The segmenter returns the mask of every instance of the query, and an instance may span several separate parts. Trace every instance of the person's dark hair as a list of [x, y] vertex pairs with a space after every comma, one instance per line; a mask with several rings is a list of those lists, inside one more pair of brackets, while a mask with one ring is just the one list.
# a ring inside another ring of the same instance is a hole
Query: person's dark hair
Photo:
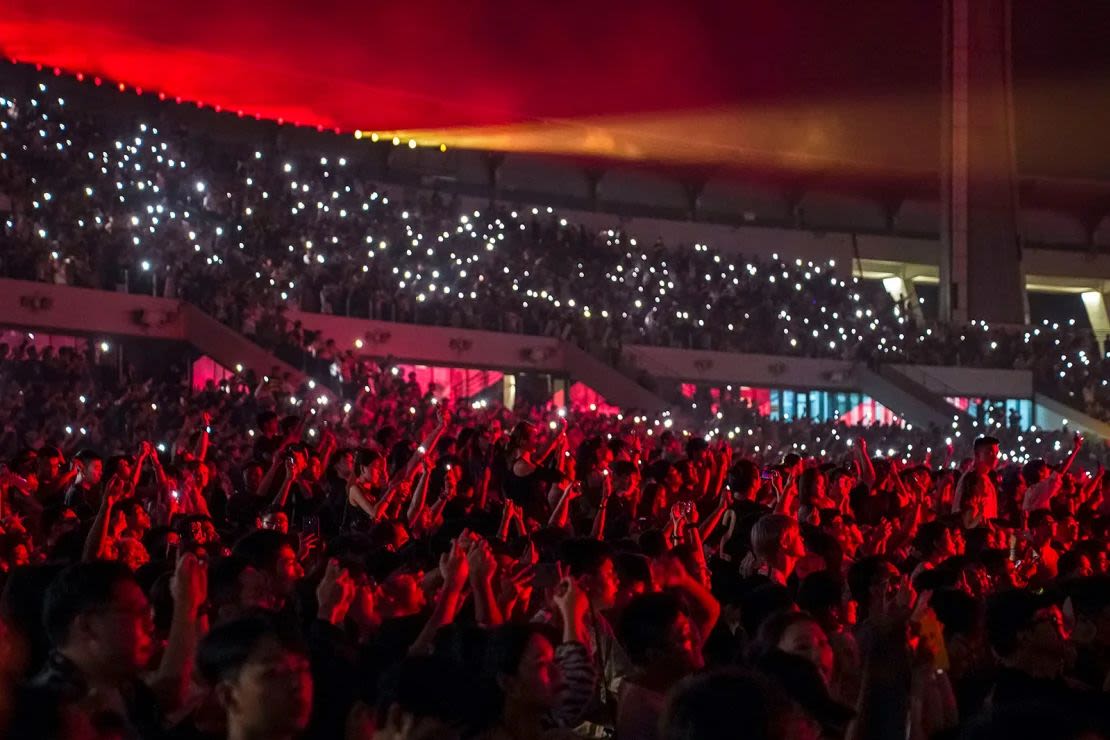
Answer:
[[115, 508], [121, 511], [128, 516], [134, 516], [137, 511], [144, 510], [141, 500], [135, 497], [127, 497], [118, 502]]
[[821, 726], [830, 737], [843, 737], [845, 729], [856, 713], [853, 709], [836, 701], [830, 694], [827, 686], [817, 666], [805, 658], [775, 649], [760, 656], [754, 664], [757, 669], [777, 682], [784, 692], [796, 702], [797, 706]]
[[667, 697], [660, 720], [659, 740], [734, 740], [737, 736], [737, 717], [743, 717], [743, 737], [747, 740], [786, 740], [790, 727], [791, 703], [778, 686], [760, 674], [738, 669], [725, 669], [687, 677], [679, 682]]
[[105, 476], [110, 478], [118, 473], [122, 462], [126, 462], [130, 464], [132, 461], [132, 457], [128, 455], [113, 455], [107, 459], [104, 465], [105, 471], [104, 469]]
[[236, 677], [250, 658], [251, 654], [262, 641], [271, 638], [290, 651], [307, 655], [307, 650], [298, 632], [284, 627], [278, 622], [266, 616], [259, 615], [233, 620], [213, 628], [199, 644], [197, 652], [197, 668], [202, 678], [212, 686], [227, 679]]
[[773, 651], [778, 649], [778, 644], [788, 629], [795, 625], [804, 623], [815, 624], [820, 628], [820, 624], [816, 618], [807, 612], [785, 609], [774, 613], [766, 617], [760, 625], [755, 638], [750, 647], [750, 651], [753, 661]]
[[870, 594], [871, 588], [880, 573], [884, 571], [890, 563], [887, 559], [881, 556], [870, 556], [859, 559], [848, 568], [847, 580], [851, 596], [860, 606], [863, 611], [861, 616], [865, 616], [870, 604]]
[[746, 592], [742, 598], [741, 607], [741, 622], [746, 634], [750, 637], [757, 634], [764, 620], [771, 615], [793, 607], [793, 600], [789, 592], [785, 587], [762, 578], [766, 581]]
[[733, 491], [747, 491], [751, 489], [760, 478], [760, 472], [758, 467], [752, 460], [742, 459], [735, 462], [732, 466], [729, 475], [730, 484]]
[[103, 460], [102, 456], [96, 452], [90, 449], [82, 449], [73, 456], [73, 459], [82, 463], [87, 463], [96, 460]]
[[662, 482], [667, 476], [674, 464], [662, 458], [651, 463], [646, 470], [646, 477], [653, 481]]
[[843, 602], [844, 582], [836, 575], [829, 570], [813, 572], [800, 581], [797, 594], [797, 603], [800, 608], [816, 615], [825, 613], [840, 606]]
[[981, 436], [976, 438], [973, 444], [973, 450], [975, 454], [982, 450], [992, 446], [999, 446], [1000, 442], [998, 438], [991, 436]]
[[945, 532], [950, 530], [950, 526], [946, 522], [938, 520], [922, 523], [918, 528], [917, 534], [914, 538], [914, 546], [923, 556], [928, 557], [937, 549], [943, 539]]
[[59, 647], [66, 644], [72, 624], [78, 616], [110, 603], [118, 586], [126, 582], [136, 583], [134, 575], [123, 563], [110, 561], [79, 562], [66, 568], [57, 576], [46, 591], [44, 610], [44, 623], [47, 635], [54, 646]]
[[44, 445], [37, 450], [37, 456], [40, 461], [62, 458], [64, 459], [64, 455], [58, 447], [50, 445]]
[[557, 632], [552, 626], [538, 623], [512, 623], [499, 626], [486, 632], [478, 683], [483, 693], [487, 721], [500, 716], [504, 703], [505, 695], [500, 681], [504, 677], [517, 675], [522, 658], [532, 637], [537, 635], [546, 639], [554, 646], [559, 643]]
[[818, 482], [823, 477], [823, 473], [819, 470], [815, 468], [809, 468], [804, 470], [799, 478], [798, 486], [800, 503], [807, 506], [811, 506], [816, 498]]
[[611, 467], [614, 476], [623, 478], [627, 478], [638, 472], [636, 465], [632, 462], [627, 460], [616, 460]]
[[613, 556], [612, 548], [606, 543], [588, 538], [572, 538], [561, 543], [559, 550], [559, 560], [568, 567], [571, 576], [576, 577], [584, 575], [596, 575], [606, 560], [611, 560]]
[[513, 429], [506, 444], [505, 451], [507, 463], [511, 465], [518, 454], [523, 451], [525, 452], [529, 451], [534, 441], [535, 435], [534, 427], [530, 422], [524, 421], [520, 421]]
[[1037, 611], [1050, 605], [1052, 600], [1024, 589], [1013, 589], [992, 594], [987, 600], [986, 623], [988, 641], [995, 653], [1002, 657], [1010, 656], [1018, 648], [1018, 636], [1020, 632], [1032, 628]]
[[258, 414], [256, 418], [256, 425], [260, 428], [272, 421], [276, 421], [278, 417], [276, 413], [272, 411], [265, 411]]
[[1037, 458], [1028, 462], [1022, 467], [1021, 472], [1022, 477], [1027, 485], [1032, 485], [1039, 481], [1041, 471], [1048, 467], [1047, 463], [1042, 459]]
[[356, 476], [361, 474], [364, 469], [373, 465], [383, 458], [380, 452], [367, 448], [359, 448], [354, 453], [354, 462], [353, 469]]
[[63, 567], [58, 565], [34, 565], [17, 569], [9, 573], [0, 596], [0, 617], [26, 640], [30, 651], [28, 666], [40, 666], [49, 652], [50, 642], [45, 630], [43, 615], [46, 592]]
[[1042, 525], [1050, 518], [1054, 518], [1052, 512], [1047, 509], [1038, 509], [1029, 513], [1027, 524], [1029, 530], [1032, 530]]
[[453, 727], [460, 724], [473, 713], [472, 691], [468, 690], [469, 677], [461, 670], [457, 664], [441, 655], [408, 656], [383, 674], [379, 680], [376, 701], [377, 715], [384, 718], [394, 705], [417, 718], [432, 718]]
[[297, 547], [296, 537], [290, 535], [286, 535], [274, 530], [261, 529], [246, 534], [234, 545], [233, 554], [242, 558], [253, 567], [259, 570], [266, 571], [272, 570], [277, 564], [281, 549], [286, 546], [292, 547], [295, 551]]
[[685, 449], [687, 457], [692, 457], [696, 454], [705, 452], [709, 446], [707, 441], [702, 437], [692, 437], [686, 442]]
[[648, 664], [653, 650], [664, 651], [669, 641], [668, 632], [680, 615], [684, 613], [682, 602], [675, 594], [667, 592], [640, 594], [630, 601], [621, 616], [618, 625], [618, 636], [632, 662], [637, 666], [644, 666]]
[[957, 635], [969, 635], [974, 633], [980, 623], [981, 611], [981, 603], [961, 589], [951, 588], [933, 591], [929, 603], [934, 611], [939, 622], [943, 625], [945, 637], [951, 637]]
[[650, 562], [646, 556], [635, 553], [622, 551], [615, 554], [613, 560], [615, 569], [619, 580], [622, 585], [637, 582], [644, 583], [646, 588], [650, 588], [652, 581]]
[[210, 605], [217, 608], [223, 605], [233, 603], [238, 597], [240, 589], [239, 579], [250, 565], [245, 558], [235, 555], [231, 555], [226, 557], [215, 559], [210, 562], [208, 569], [208, 596]]
[[1059, 556], [1058, 565], [1058, 576], [1062, 579], [1075, 577], [1077, 575], [1076, 571], [1080, 567], [1082, 560], [1088, 554], [1076, 548], [1063, 553]]

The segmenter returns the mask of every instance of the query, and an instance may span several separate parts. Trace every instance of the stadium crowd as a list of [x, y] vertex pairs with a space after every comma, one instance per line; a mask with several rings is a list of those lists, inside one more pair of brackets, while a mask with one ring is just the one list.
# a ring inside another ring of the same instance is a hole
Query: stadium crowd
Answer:
[[155, 124], [118, 111], [109, 116], [77, 112], [43, 80], [33, 90], [8, 93], [0, 100], [0, 274], [11, 277], [186, 298], [270, 347], [289, 343], [293, 328], [283, 313], [289, 308], [387, 320], [561, 336], [620, 365], [623, 345], [641, 343], [687, 348], [846, 358], [868, 363], [900, 362], [1032, 369], [1039, 389], [1104, 419], [1110, 418], [1110, 383], [1106, 356], [1089, 330], [1066, 323], [1023, 328], [927, 325], [907, 305], [892, 300], [879, 283], [850, 276], [847, 266], [788, 258], [746, 259], [702, 245], [641, 244], [617, 230], [595, 232], [561, 218], [550, 208], [498, 206], [468, 211], [458, 200], [430, 191], [393, 192], [370, 184], [355, 161], [287, 149], [277, 144], [216, 141], [175, 124], [172, 112]]
[[371, 186], [346, 159], [210, 141], [174, 125], [76, 113], [44, 83], [0, 98], [0, 275], [185, 298], [287, 358], [338, 367], [335, 393], [280, 373], [238, 372], [201, 390], [190, 388], [187, 355], [164, 351], [156, 365], [113, 365], [92, 342], [62, 348], [0, 345], [0, 738], [288, 739], [614, 737], [669, 740], [732, 738], [1110, 738], [1110, 485], [1102, 467], [1106, 448], [1063, 430], [1022, 429], [1006, 420], [957, 420], [951, 430], [770, 420], [743, 404], [703, 404], [686, 418], [457, 399], [290, 323], [284, 309], [561, 336], [619, 359], [625, 343], [931, 364], [1028, 368], [1060, 397], [1107, 419], [1106, 358], [1088, 333], [1072, 327], [927, 327], [875, 285], [845, 276], [842, 266], [785, 259], [745, 260], [703, 246], [640, 245], [617, 230], [594, 233], [539, 208], [469, 210], [436, 193], [397, 194]]
[[0, 736], [16, 738], [661, 738], [1109, 737], [1110, 615], [1107, 482], [1100, 466], [1080, 470], [1081, 438], [1019, 466], [997, 438], [960, 436], [951, 450], [922, 430], [768, 422], [741, 408], [723, 408], [706, 432], [683, 430], [678, 420], [455, 402], [383, 365], [362, 367], [358, 397], [343, 404], [281, 378], [239, 374], [194, 393], [187, 387], [183, 363], [163, 362], [157, 375], [99, 365], [95, 347], [40, 350], [0, 347], [0, 630]]

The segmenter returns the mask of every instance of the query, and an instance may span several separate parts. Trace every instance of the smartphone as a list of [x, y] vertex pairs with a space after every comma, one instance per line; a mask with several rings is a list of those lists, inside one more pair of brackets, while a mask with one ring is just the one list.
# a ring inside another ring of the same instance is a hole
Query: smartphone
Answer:
[[760, 476], [761, 480], [767, 481], [771, 479], [772, 475], [772, 471], [768, 470], [763, 470]]
[[306, 534], [320, 535], [320, 521], [318, 515], [305, 515], [303, 522], [303, 532]]

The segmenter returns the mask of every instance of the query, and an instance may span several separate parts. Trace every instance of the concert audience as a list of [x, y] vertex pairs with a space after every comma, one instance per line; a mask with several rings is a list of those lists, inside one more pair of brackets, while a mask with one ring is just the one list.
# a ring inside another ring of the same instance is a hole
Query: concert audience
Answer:
[[848, 266], [775, 256], [768, 260], [692, 245], [639, 244], [616, 228], [594, 232], [544, 208], [497, 205], [474, 211], [440, 192], [380, 188], [369, 182], [358, 162], [265, 143], [218, 142], [176, 123], [170, 106], [155, 122], [117, 111], [111, 116], [76, 112], [45, 77], [32, 88], [0, 97], [0, 274], [10, 277], [185, 298], [303, 368], [308, 354], [326, 367], [348, 350], [313, 336], [285, 316], [288, 308], [394, 321], [543, 334], [571, 340], [640, 378], [651, 368], [636, 368], [621, 348], [631, 344], [841, 358], [872, 364], [887, 362], [1031, 369], [1039, 389], [1097, 417], [1110, 420], [1110, 362], [1089, 330], [1067, 322], [1019, 328], [933, 324], [887, 294], [879, 283], [852, 277]]
[[6, 432], [0, 443], [0, 502], [4, 713], [8, 737], [326, 738], [339, 737], [714, 737], [718, 736], [886, 738], [907, 731], [920, 738], [998, 732], [1031, 707], [1060, 720], [1058, 737], [1101, 737], [1108, 729], [1103, 693], [1109, 673], [1107, 484], [1100, 467], [1082, 470], [1084, 445], [1021, 466], [996, 439], [961, 440], [942, 462], [919, 443], [929, 431], [758, 420], [731, 443], [720, 433], [591, 412], [459, 403], [377, 366], [355, 404], [312, 404], [310, 391], [239, 374], [198, 394], [182, 385], [173, 362], [156, 377], [101, 377], [93, 349], [31, 354], [24, 345], [0, 362]]
[[[739, 404], [660, 418], [522, 403], [514, 409], [421, 387], [396, 369], [316, 341], [282, 319], [281, 305], [406, 321], [553, 333], [618, 350], [626, 342], [890, 359], [929, 358], [994, 366], [1026, 362], [1038, 372], [1086, 356], [1063, 391], [1085, 394], [1104, 360], [1070, 332], [915, 329], [906, 309], [821, 265], [734, 263], [710, 250], [641, 249], [617, 233], [594, 235], [538, 213], [469, 214], [433, 195], [407, 200], [371, 190], [346, 163], [280, 157], [272, 146], [239, 158], [195, 136], [145, 124], [125, 138], [109, 120], [75, 116], [45, 88], [0, 104], [0, 188], [11, 201], [0, 259], [7, 275], [186, 297], [267, 345], [337, 367], [336, 401], [279, 373], [237, 372], [198, 391], [190, 387], [184, 354], [113, 368], [90, 342], [57, 349], [0, 347], [0, 737], [285, 740], [296, 738], [599, 738], [685, 740], [724, 738], [1110, 738], [1110, 484], [1100, 464], [1106, 448], [1068, 432], [960, 422], [951, 430], [770, 420]], [[706, 294], [735, 324], [700, 318]]]

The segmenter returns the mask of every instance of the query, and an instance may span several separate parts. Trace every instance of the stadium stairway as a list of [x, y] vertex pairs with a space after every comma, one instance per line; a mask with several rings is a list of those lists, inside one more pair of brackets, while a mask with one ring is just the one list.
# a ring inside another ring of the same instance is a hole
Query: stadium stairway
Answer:
[[923, 384], [911, 378], [894, 366], [884, 365], [873, 371], [862, 364], [854, 367], [852, 373], [856, 383], [861, 390], [912, 424], [925, 427], [934, 426], [940, 429], [951, 426], [952, 422], [960, 418], [963, 412], [945, 401], [944, 397]]
[[600, 360], [569, 342], [563, 341], [561, 345], [565, 369], [570, 377], [577, 381], [581, 381], [602, 395], [607, 402], [628, 411], [637, 410], [650, 414], [656, 414], [670, 409], [671, 405], [657, 393], [640, 382], [629, 374]]
[[318, 333], [325, 340], [333, 340], [337, 348], [346, 349], [353, 346], [370, 356], [421, 365], [494, 369], [505, 372], [541, 372], [583, 383], [601, 395], [607, 403], [628, 411], [637, 410], [650, 414], [670, 409], [672, 404], [658, 394], [635, 368], [618, 368], [569, 342], [552, 337], [505, 333], [445, 326], [417, 325], [294, 311], [288, 311], [286, 317], [291, 321], [299, 321], [305, 330]]
[[0, 278], [0, 324], [43, 332], [71, 334], [101, 338], [116, 337], [131, 337], [186, 342], [224, 367], [231, 369], [239, 367], [250, 369], [260, 376], [277, 374], [288, 375], [295, 385], [307, 380], [305, 373], [289, 364], [193, 305], [177, 300], [91, 289]]
[[1043, 393], [1035, 392], [1033, 398], [1035, 423], [1039, 428], [1052, 429], [1066, 426], [1087, 436], [1097, 437], [1106, 440], [1110, 440], [1110, 425], [1049, 396]]

